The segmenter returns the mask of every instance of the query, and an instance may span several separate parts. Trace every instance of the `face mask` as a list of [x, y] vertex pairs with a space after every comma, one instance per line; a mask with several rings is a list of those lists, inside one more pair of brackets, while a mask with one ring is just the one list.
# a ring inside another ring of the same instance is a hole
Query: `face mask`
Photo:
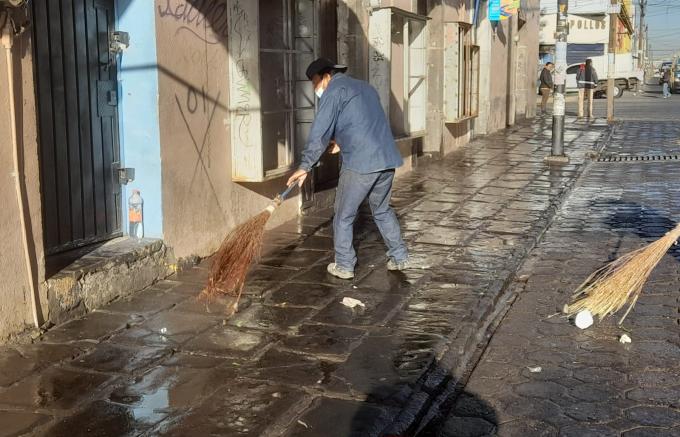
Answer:
[[315, 93], [317, 97], [318, 98], [320, 99], [325, 90], [320, 87], [317, 89], [315, 89]]

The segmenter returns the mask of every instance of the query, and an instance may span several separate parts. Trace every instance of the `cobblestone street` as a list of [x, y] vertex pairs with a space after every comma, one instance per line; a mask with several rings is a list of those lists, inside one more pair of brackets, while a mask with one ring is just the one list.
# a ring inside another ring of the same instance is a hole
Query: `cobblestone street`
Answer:
[[[207, 278], [207, 262], [142, 292], [128, 300], [114, 302], [105, 309], [50, 330], [37, 344], [3, 348], [0, 357], [0, 420], [4, 425], [0, 435], [19, 435], [26, 432], [48, 436], [101, 435], [311, 435], [338, 436], [412, 433], [451, 379], [458, 380], [475, 355], [519, 265], [545, 229], [583, 167], [586, 155], [599, 147], [608, 134], [603, 122], [588, 125], [570, 122], [566, 135], [573, 163], [551, 170], [542, 161], [549, 151], [550, 121], [541, 120], [481, 139], [441, 161], [431, 161], [397, 181], [393, 199], [414, 257], [429, 268], [394, 274], [386, 271], [383, 242], [366, 212], [357, 223], [358, 270], [354, 282], [336, 280], [325, 272], [325, 264], [332, 258], [331, 213], [309, 216], [268, 233], [263, 262], [252, 272], [239, 313], [225, 321], [224, 302], [216, 302], [208, 309], [195, 299]], [[339, 303], [346, 295], [363, 301], [366, 310], [349, 309]]]
[[[680, 310], [678, 252], [673, 249], [654, 272], [634, 309], [627, 317], [622, 328], [616, 326], [617, 317], [581, 331], [557, 314], [583, 279], [600, 265], [654, 240], [676, 225], [680, 210], [677, 170], [678, 161], [665, 162], [597, 162], [589, 167], [564, 205], [540, 245], [533, 251], [518, 273], [518, 280], [512, 285], [516, 301], [496, 331], [480, 362], [448, 416], [434, 421], [427, 434], [454, 436], [496, 434], [503, 436], [536, 435], [556, 436], [680, 436]], [[678, 125], [672, 122], [624, 121], [618, 127], [602, 156], [628, 156], [677, 155], [680, 151]], [[619, 344], [618, 337], [627, 332], [632, 339], [632, 344]]]

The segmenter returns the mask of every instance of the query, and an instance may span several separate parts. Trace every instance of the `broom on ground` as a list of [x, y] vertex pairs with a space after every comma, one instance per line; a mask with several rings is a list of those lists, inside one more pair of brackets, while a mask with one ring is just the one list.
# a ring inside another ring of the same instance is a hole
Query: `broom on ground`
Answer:
[[642, 248], [625, 255], [596, 271], [581, 284], [575, 292], [572, 299], [572, 303], [565, 308], [565, 312], [569, 315], [574, 315], [584, 310], [589, 310], [593, 316], [597, 315], [601, 319], [620, 310], [630, 301], [630, 305], [618, 323], [620, 326], [637, 301], [643, 286], [653, 270], [669, 249], [680, 237], [680, 223], [674, 228], [656, 241]]
[[208, 281], [206, 287], [202, 291], [199, 297], [209, 301], [220, 295], [232, 295], [236, 297], [231, 309], [233, 314], [237, 311], [239, 302], [250, 266], [258, 260], [261, 252], [262, 240], [266, 224], [274, 211], [290, 193], [297, 184], [293, 183], [286, 190], [275, 197], [267, 208], [257, 215], [241, 224], [229, 233], [214, 256]]

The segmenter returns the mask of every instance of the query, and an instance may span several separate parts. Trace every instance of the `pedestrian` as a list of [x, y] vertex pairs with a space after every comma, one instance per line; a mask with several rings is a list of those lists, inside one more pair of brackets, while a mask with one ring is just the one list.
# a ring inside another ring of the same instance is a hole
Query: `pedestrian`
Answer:
[[587, 58], [585, 64], [581, 64], [576, 77], [579, 95], [578, 110], [578, 117], [582, 119], [584, 111], [583, 104], [584, 106], [584, 99], [587, 94], [588, 102], [588, 117], [593, 118], [593, 97], [595, 88], [597, 87], [598, 79], [597, 73], [595, 69], [592, 65], [592, 60]]
[[369, 83], [345, 75], [346, 67], [325, 58], [319, 58], [312, 62], [306, 70], [306, 76], [312, 81], [318, 100], [318, 109], [310, 130], [299, 167], [288, 180], [289, 185], [296, 182], [301, 186], [312, 168], [318, 161], [332, 139], [340, 148], [342, 164], [335, 200], [334, 233], [335, 262], [329, 264], [326, 269], [330, 274], [343, 279], [352, 279], [357, 258], [353, 245], [353, 227], [360, 205], [367, 198], [375, 222], [388, 248], [388, 270], [401, 270], [411, 267], [407, 247], [402, 238], [399, 222], [389, 203], [395, 170], [403, 163], [377, 92]]
[[669, 98], [671, 95], [670, 90], [671, 72], [669, 68], [666, 68], [663, 73], [662, 79], [663, 87], [663, 98]]
[[540, 77], [540, 83], [539, 88], [541, 96], [541, 114], [546, 114], [546, 109], [547, 103], [554, 86], [552, 73], [554, 69], [554, 64], [551, 62], [547, 62], [541, 72]]

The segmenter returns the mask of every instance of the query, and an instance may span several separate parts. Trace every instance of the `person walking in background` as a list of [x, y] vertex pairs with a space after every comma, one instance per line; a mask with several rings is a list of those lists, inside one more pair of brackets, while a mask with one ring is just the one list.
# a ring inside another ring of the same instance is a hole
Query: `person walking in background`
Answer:
[[551, 62], [547, 62], [541, 72], [540, 77], [540, 83], [539, 88], [541, 96], [541, 114], [546, 114], [546, 109], [547, 103], [554, 86], [552, 73], [554, 69], [554, 64]]
[[593, 98], [594, 90], [597, 86], [598, 80], [597, 72], [592, 65], [592, 59], [587, 59], [585, 63], [581, 65], [576, 77], [579, 95], [578, 108], [578, 117], [582, 119], [584, 111], [584, 99], [587, 93], [588, 103], [588, 117], [593, 118]]
[[288, 186], [296, 182], [301, 186], [311, 169], [318, 161], [332, 139], [336, 142], [342, 157], [342, 166], [335, 199], [334, 234], [335, 262], [328, 264], [327, 270], [331, 275], [344, 279], [352, 279], [357, 258], [353, 243], [353, 227], [360, 205], [367, 198], [375, 222], [388, 248], [387, 270], [403, 270], [412, 267], [406, 245], [402, 238], [397, 216], [389, 204], [395, 171], [403, 162], [376, 90], [367, 82], [352, 78], [344, 74], [346, 67], [325, 58], [320, 58], [311, 63], [305, 73], [311, 81], [319, 101], [318, 110], [312, 124], [299, 167], [288, 180]]
[[663, 87], [663, 98], [669, 98], [671, 94], [670, 91], [671, 72], [669, 68], [666, 68], [663, 73], [662, 79]]

